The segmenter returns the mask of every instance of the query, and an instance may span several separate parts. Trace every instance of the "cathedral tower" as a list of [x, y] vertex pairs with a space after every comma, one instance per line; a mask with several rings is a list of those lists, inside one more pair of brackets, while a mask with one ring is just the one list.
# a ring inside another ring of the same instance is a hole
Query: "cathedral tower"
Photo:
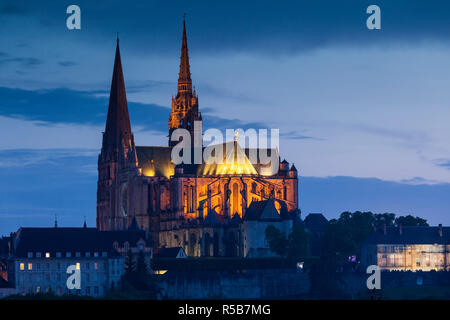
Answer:
[[201, 121], [201, 115], [198, 110], [198, 98], [195, 91], [192, 87], [192, 83], [190, 69], [188, 50], [186, 31], [186, 24], [184, 19], [183, 24], [183, 29], [182, 44], [180, 62], [180, 68], [178, 82], [178, 89], [176, 97], [172, 99], [172, 109], [169, 118], [168, 124], [169, 132], [169, 146], [173, 146], [177, 144], [177, 141], [172, 142], [170, 139], [173, 131], [178, 128], [184, 128], [191, 132], [191, 142], [194, 138], [194, 121]]
[[127, 216], [128, 200], [128, 189], [126, 185], [121, 184], [120, 176], [127, 172], [136, 168], [136, 158], [134, 140], [129, 117], [125, 87], [120, 54], [119, 43], [119, 39], [117, 39], [114, 67], [110, 95], [106, 126], [103, 136], [102, 147], [98, 160], [97, 215], [97, 228], [101, 230], [118, 230], [123, 229], [127, 226], [128, 220]]

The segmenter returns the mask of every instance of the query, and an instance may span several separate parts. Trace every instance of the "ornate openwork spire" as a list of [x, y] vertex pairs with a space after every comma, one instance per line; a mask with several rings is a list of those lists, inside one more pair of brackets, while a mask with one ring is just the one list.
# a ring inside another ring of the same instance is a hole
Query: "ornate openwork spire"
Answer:
[[190, 69], [188, 50], [186, 31], [186, 23], [184, 18], [183, 21], [183, 33], [181, 53], [180, 62], [180, 69], [178, 83], [178, 94], [187, 92], [192, 94], [192, 85]]
[[188, 129], [191, 133], [191, 141], [193, 141], [194, 126], [194, 122], [201, 120], [201, 115], [198, 110], [198, 99], [195, 90], [192, 92], [192, 83], [190, 69], [186, 30], [186, 23], [184, 18], [183, 23], [183, 32], [179, 74], [177, 95], [172, 98], [172, 110], [170, 114], [168, 123], [169, 131], [169, 146], [173, 146], [177, 144], [177, 142], [171, 141], [170, 138], [174, 130], [181, 128]]

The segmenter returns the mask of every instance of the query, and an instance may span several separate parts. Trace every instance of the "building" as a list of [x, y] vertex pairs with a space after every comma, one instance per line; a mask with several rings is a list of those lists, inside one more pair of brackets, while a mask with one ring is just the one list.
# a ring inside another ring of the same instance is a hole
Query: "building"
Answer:
[[323, 239], [328, 225], [328, 220], [320, 213], [311, 213], [305, 217], [304, 222], [305, 229], [311, 234], [310, 241], [310, 252], [312, 256], [321, 256], [322, 252], [323, 243]]
[[178, 259], [183, 258], [187, 258], [187, 256], [182, 247], [173, 247], [171, 248], [158, 248], [154, 249], [152, 258], [160, 259], [163, 258], [174, 258]]
[[[95, 228], [58, 228], [20, 228], [11, 238], [11, 251], [8, 258], [9, 272], [9, 282], [14, 284], [16, 293], [22, 294], [44, 292], [52, 292], [58, 295], [67, 294], [77, 294], [101, 297], [112, 287], [118, 285], [123, 274], [126, 256], [129, 252], [136, 253], [143, 251], [148, 260], [152, 253], [151, 242], [145, 231], [137, 230], [111, 231], [100, 231]], [[67, 270], [69, 266], [73, 266], [80, 271], [80, 281], [81, 287], [77, 289], [69, 289], [67, 285], [68, 275]]]
[[361, 251], [361, 263], [366, 267], [370, 265], [377, 265], [381, 270], [392, 271], [441, 271], [448, 270], [450, 265], [450, 227], [443, 227], [440, 225], [436, 227], [420, 226], [408, 227], [399, 225], [398, 227], [384, 227], [374, 233], [363, 243]]
[[[244, 256], [248, 249], [244, 242], [250, 229], [242, 226], [247, 211], [252, 203], [271, 200], [279, 216], [293, 221], [298, 218], [298, 178], [297, 169], [285, 160], [281, 164], [277, 149], [258, 149], [241, 147], [236, 140], [216, 146], [223, 149], [224, 163], [211, 164], [203, 160], [198, 164], [174, 164], [170, 155], [175, 144], [169, 138], [176, 129], [183, 128], [190, 132], [193, 141], [195, 124], [203, 121], [199, 108], [199, 100], [191, 78], [185, 22], [183, 30], [177, 95], [171, 99], [172, 110], [168, 117], [169, 142], [167, 146], [136, 146], [131, 128], [118, 40], [116, 51], [106, 126], [103, 136], [102, 147], [98, 160], [97, 227], [101, 230], [124, 230], [136, 219], [138, 227], [149, 231], [156, 247], [182, 247], [189, 256]], [[261, 161], [260, 152], [277, 159], [276, 168]], [[235, 161], [238, 155], [243, 161]], [[252, 156], [256, 150], [256, 160]], [[265, 233], [258, 233], [261, 238]]]
[[267, 200], [252, 202], [249, 207], [240, 226], [241, 228], [241, 233], [244, 237], [243, 246], [243, 256], [252, 258], [274, 256], [277, 255], [269, 250], [267, 241], [265, 238], [265, 231], [268, 226], [272, 225], [285, 234], [289, 235], [293, 227], [294, 221], [288, 214], [286, 210], [277, 211], [274, 200], [270, 199]]

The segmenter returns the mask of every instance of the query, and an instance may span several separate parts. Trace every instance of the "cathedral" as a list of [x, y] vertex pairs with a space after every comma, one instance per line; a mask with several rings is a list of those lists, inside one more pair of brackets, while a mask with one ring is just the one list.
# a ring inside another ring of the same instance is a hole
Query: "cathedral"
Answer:
[[[199, 164], [175, 164], [170, 156], [177, 142], [169, 140], [173, 131], [182, 127], [194, 135], [194, 123], [203, 121], [195, 88], [192, 84], [185, 22], [183, 22], [183, 31], [177, 93], [172, 99], [171, 111], [168, 117], [169, 142], [167, 146], [136, 146], [130, 122], [118, 39], [117, 43], [106, 125], [103, 135], [102, 146], [98, 159], [97, 226], [98, 230], [122, 230], [133, 228], [147, 230], [152, 238], [154, 247], [182, 247], [189, 256], [202, 257], [209, 256], [250, 257], [270, 254], [265, 239], [265, 227], [273, 225], [288, 234], [294, 223], [300, 219], [300, 212], [298, 208], [298, 176], [296, 168], [285, 160], [279, 163], [276, 171], [270, 170], [258, 159], [252, 163], [248, 159], [251, 148], [242, 147], [235, 141], [223, 143], [224, 150], [231, 150], [234, 154], [241, 153], [245, 159], [244, 163], [211, 164], [204, 161]], [[266, 148], [265, 153], [275, 155], [280, 160], [278, 149]]]

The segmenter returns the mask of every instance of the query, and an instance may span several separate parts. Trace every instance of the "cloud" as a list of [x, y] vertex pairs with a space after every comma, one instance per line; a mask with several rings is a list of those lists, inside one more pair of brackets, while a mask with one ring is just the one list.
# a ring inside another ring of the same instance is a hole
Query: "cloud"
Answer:
[[72, 61], [59, 61], [58, 64], [59, 65], [63, 67], [71, 67], [77, 65], [77, 63]]
[[450, 159], [446, 159], [440, 158], [442, 159], [436, 159], [432, 162], [435, 164], [440, 167], [446, 168], [446, 169], [450, 170]]
[[25, 14], [29, 12], [26, 8], [25, 6], [22, 6], [11, 3], [10, 3], [0, 7], [0, 15], [21, 15]]
[[325, 140], [321, 138], [317, 138], [310, 136], [301, 134], [296, 131], [293, 130], [293, 131], [284, 132], [280, 133], [280, 137], [293, 140], [305, 140], [309, 139], [316, 140]]
[[[222, 87], [218, 87], [211, 85], [206, 84], [201, 86], [202, 95], [211, 95], [218, 99], [229, 99], [234, 101], [238, 101], [240, 103], [248, 103], [262, 105], [260, 104], [267, 105], [270, 103], [263, 99], [243, 93], [237, 93], [230, 90], [225, 89]], [[213, 109], [202, 109], [202, 112], [205, 113], [209, 112]]]
[[412, 177], [414, 178], [406, 179], [401, 179], [399, 182], [401, 183], [413, 185], [422, 185], [437, 184], [442, 183], [438, 181], [430, 179], [426, 179], [422, 177]]
[[[428, 41], [437, 41], [449, 44], [448, 18], [445, 13], [450, 11], [450, 2], [443, 0], [435, 0], [431, 6], [428, 0], [378, 0], [376, 4], [381, 8], [382, 30], [368, 30], [366, 26], [367, 8], [372, 3], [358, 0], [342, 1], [327, 0], [305, 1], [283, 1], [261, 0], [255, 8], [254, 2], [234, 0], [218, 2], [177, 0], [166, 3], [144, 0], [136, 0], [131, 3], [109, 1], [106, 7], [102, 2], [82, 1], [78, 3], [85, 14], [81, 24], [89, 25], [89, 32], [85, 34], [85, 40], [97, 44], [105, 39], [111, 39], [116, 30], [120, 30], [123, 38], [132, 46], [146, 52], [164, 54], [179, 49], [179, 39], [181, 35], [181, 16], [178, 12], [187, 12], [188, 34], [189, 43], [199, 52], [209, 55], [229, 55], [234, 52], [250, 52], [265, 55], [293, 54], [331, 47], [387, 45], [419, 45]], [[66, 7], [49, 0], [33, 3], [26, 0], [5, 0], [4, 14], [21, 14], [28, 13], [42, 23], [42, 28], [54, 27]]]
[[[78, 157], [94, 157], [98, 155], [98, 150], [80, 149], [42, 149], [38, 150], [28, 149], [6, 149], [0, 150], [0, 168], [23, 167], [33, 166], [46, 164], [49, 165], [53, 165], [64, 159]], [[81, 168], [82, 172], [86, 172], [84, 168]]]
[[[0, 115], [26, 120], [35, 121], [35, 125], [47, 126], [52, 123], [63, 124], [105, 125], [109, 98], [101, 95], [99, 91], [90, 92], [73, 90], [62, 88], [58, 89], [33, 91], [0, 87], [0, 95], [2, 99], [0, 103]], [[129, 102], [128, 106], [133, 129], [138, 129], [148, 131], [159, 132], [163, 134], [167, 134], [167, 123], [170, 111], [168, 107], [152, 104]], [[241, 128], [245, 129], [252, 128], [269, 128], [267, 124], [260, 122], [247, 122], [240, 119], [228, 119], [207, 114], [204, 118], [205, 128], [225, 129], [230, 128]]]
[[0, 65], [4, 64], [13, 63], [17, 63], [21, 65], [23, 67], [35, 67], [44, 63], [42, 60], [32, 57], [28, 57], [22, 58], [24, 57], [20, 57], [16, 58], [8, 58], [0, 59]]

